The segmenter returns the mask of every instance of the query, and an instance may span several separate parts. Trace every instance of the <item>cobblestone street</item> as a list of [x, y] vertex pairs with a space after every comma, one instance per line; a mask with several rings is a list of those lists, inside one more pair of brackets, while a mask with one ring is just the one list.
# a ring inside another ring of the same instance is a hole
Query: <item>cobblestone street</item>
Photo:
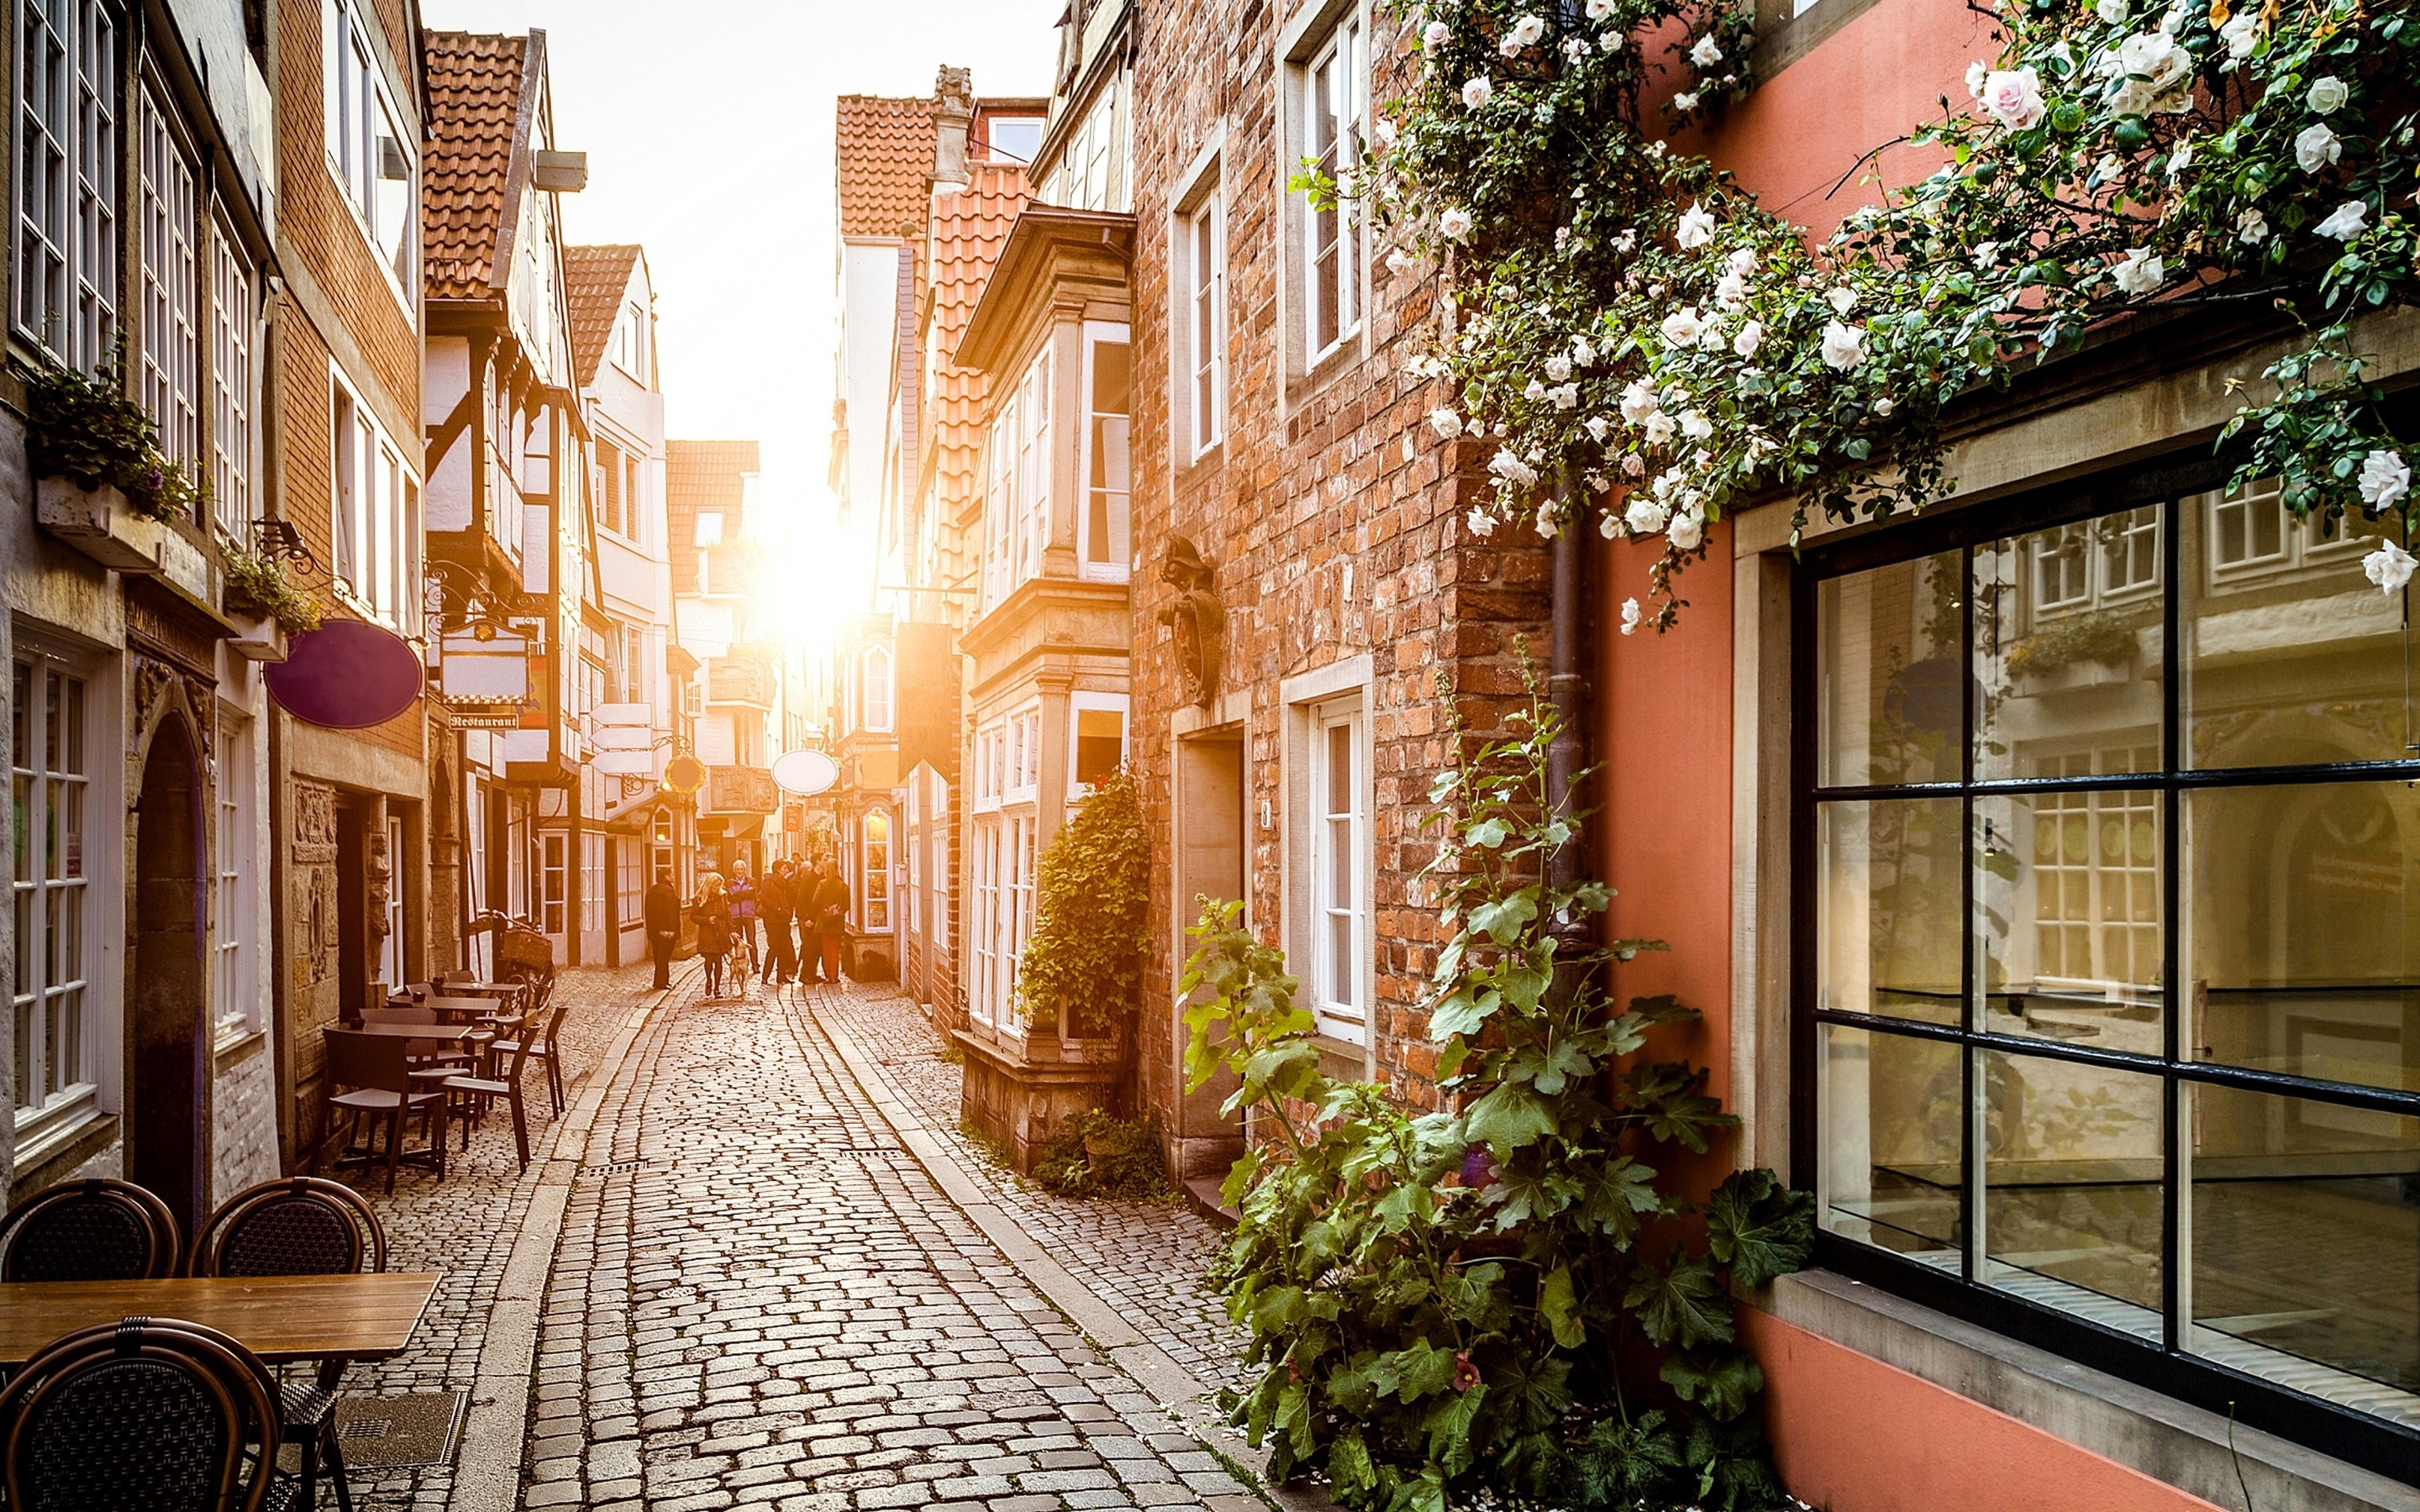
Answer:
[[[374, 1195], [395, 1243], [394, 1268], [443, 1268], [449, 1274], [410, 1356], [349, 1381], [356, 1394], [468, 1389], [474, 1396], [456, 1467], [356, 1475], [365, 1509], [585, 1506], [610, 1509], [954, 1507], [1015, 1510], [1171, 1505], [1256, 1509], [1265, 1504], [1172, 1412], [1169, 1381], [1205, 1381], [1218, 1328], [1195, 1278], [1213, 1230], [1175, 1204], [1071, 1204], [987, 1167], [954, 1130], [954, 1074], [908, 1005], [874, 988], [703, 998], [692, 972], [659, 1008], [635, 971], [573, 973], [565, 1046], [573, 1096], [564, 1118], [548, 1118], [539, 1091], [530, 1172], [516, 1173], [509, 1131], [494, 1119], [444, 1185], [407, 1176], [393, 1199]], [[1100, 1322], [1074, 1322], [919, 1161], [892, 1124], [906, 1105], [960, 1149], [959, 1173], [1087, 1283], [1183, 1366], [1144, 1385], [1110, 1357]], [[852, 1074], [880, 1060], [882, 1107]], [[520, 1474], [498, 1475], [509, 1441], [519, 1444]]]

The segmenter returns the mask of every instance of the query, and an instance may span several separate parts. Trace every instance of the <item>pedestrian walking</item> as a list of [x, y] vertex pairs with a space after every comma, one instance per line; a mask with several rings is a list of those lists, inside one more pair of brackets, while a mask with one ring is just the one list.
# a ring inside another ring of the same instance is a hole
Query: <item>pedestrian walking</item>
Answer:
[[817, 934], [822, 979], [837, 986], [841, 979], [842, 951], [851, 894], [836, 860], [827, 864], [818, 880], [814, 896], [814, 925]]
[[726, 894], [730, 902], [736, 940], [733, 965], [739, 980], [743, 984], [750, 974], [762, 971], [756, 934], [757, 903], [756, 887], [746, 860], [738, 859], [734, 862], [726, 886]]
[[795, 861], [787, 856], [776, 862], [758, 891], [758, 903], [767, 936], [768, 958], [775, 985], [785, 985], [799, 974], [799, 964], [792, 938], [792, 921], [796, 907], [794, 889], [798, 873]]
[[664, 990], [670, 987], [670, 970], [677, 950], [683, 913], [680, 896], [668, 878], [659, 878], [647, 890], [644, 898], [643, 917], [654, 966], [654, 990]]
[[700, 879], [700, 893], [689, 911], [697, 930], [699, 949], [705, 966], [706, 995], [718, 997], [722, 992], [726, 961], [736, 943], [736, 929], [724, 881], [719, 874], [708, 872]]

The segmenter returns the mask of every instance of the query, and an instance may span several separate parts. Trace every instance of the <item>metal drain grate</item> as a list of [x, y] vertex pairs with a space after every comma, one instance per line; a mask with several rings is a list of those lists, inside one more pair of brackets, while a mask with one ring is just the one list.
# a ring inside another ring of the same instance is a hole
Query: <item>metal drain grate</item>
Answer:
[[345, 1461], [355, 1470], [404, 1468], [445, 1464], [451, 1459], [467, 1401], [467, 1393], [447, 1392], [341, 1398], [336, 1407], [336, 1435], [345, 1446]]
[[607, 1175], [626, 1173], [652, 1164], [648, 1158], [637, 1158], [586, 1167], [585, 1174], [596, 1175]]

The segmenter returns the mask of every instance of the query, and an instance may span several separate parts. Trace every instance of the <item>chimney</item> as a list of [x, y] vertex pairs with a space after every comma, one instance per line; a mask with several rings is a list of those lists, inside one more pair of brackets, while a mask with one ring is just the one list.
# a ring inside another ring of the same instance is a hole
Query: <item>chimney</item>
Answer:
[[936, 140], [931, 193], [937, 197], [954, 195], [966, 189], [970, 179], [969, 162], [970, 130], [975, 106], [970, 68], [944, 66], [939, 70], [934, 107]]

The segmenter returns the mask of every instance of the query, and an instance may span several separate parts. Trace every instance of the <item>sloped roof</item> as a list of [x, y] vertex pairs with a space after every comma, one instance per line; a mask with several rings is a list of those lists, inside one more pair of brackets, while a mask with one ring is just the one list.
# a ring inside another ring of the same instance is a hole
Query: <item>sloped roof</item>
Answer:
[[930, 99], [843, 95], [837, 101], [837, 179], [842, 236], [920, 238], [926, 216], [935, 145], [934, 103]]
[[665, 486], [671, 565], [675, 593], [693, 592], [697, 579], [694, 523], [700, 511], [719, 511], [726, 515], [725, 540], [730, 541], [742, 523], [739, 517], [745, 497], [744, 477], [761, 471], [758, 440], [671, 440], [666, 441]]
[[961, 193], [936, 202], [932, 226], [930, 287], [924, 338], [936, 357], [927, 431], [930, 461], [945, 517], [957, 514], [977, 497], [987, 377], [980, 369], [957, 366], [952, 358], [1030, 190], [1020, 166], [979, 162], [970, 166], [970, 182]]
[[634, 243], [590, 246], [567, 246], [563, 249], [566, 301], [577, 384], [583, 388], [594, 381], [644, 250]]
[[495, 293], [495, 260], [505, 218], [516, 144], [527, 133], [529, 40], [526, 37], [430, 31], [424, 41], [429, 93], [429, 140], [423, 169], [423, 227], [427, 293], [430, 299], [488, 299]]

